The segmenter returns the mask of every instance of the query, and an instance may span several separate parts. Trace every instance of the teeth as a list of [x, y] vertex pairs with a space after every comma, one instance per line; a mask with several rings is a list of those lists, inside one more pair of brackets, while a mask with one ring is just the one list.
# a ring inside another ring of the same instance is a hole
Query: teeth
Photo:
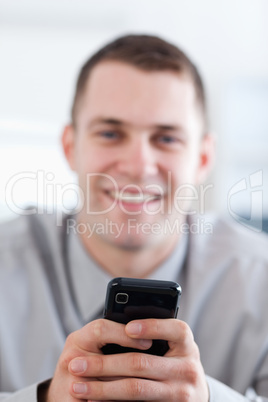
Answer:
[[150, 201], [161, 198], [157, 195], [138, 193], [135, 194], [128, 192], [111, 191], [110, 194], [114, 199], [128, 203], [136, 203], [138, 204], [150, 200]]

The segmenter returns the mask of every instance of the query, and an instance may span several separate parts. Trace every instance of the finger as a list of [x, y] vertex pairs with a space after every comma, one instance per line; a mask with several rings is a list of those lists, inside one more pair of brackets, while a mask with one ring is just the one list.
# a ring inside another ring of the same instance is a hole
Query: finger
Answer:
[[172, 400], [170, 387], [166, 384], [161, 382], [156, 382], [148, 380], [132, 378], [126, 379], [120, 379], [120, 380], [104, 382], [106, 381], [75, 382], [71, 386], [70, 393], [74, 398], [90, 400], [106, 401], [111, 399], [116, 400], [124, 400], [122, 401], [130, 400], [134, 401], [155, 400]]
[[82, 377], [107, 378], [112, 377], [137, 377], [163, 381], [175, 377], [184, 377], [182, 371], [180, 362], [175, 363], [173, 359], [140, 353], [124, 353], [117, 355], [93, 355], [89, 357], [81, 358], [76, 358], [71, 361], [68, 368], [70, 373], [77, 376]]
[[148, 319], [144, 320], [140, 320], [132, 321], [126, 325], [125, 330], [127, 335], [135, 339], [141, 338], [144, 339], [162, 339], [168, 341], [170, 349], [175, 348], [179, 352], [181, 356], [187, 355], [194, 350], [196, 350], [196, 346], [194, 342], [194, 338], [191, 330], [189, 326], [183, 321], [175, 319]]
[[125, 325], [118, 323], [105, 319], [100, 319], [92, 322], [88, 324], [81, 329], [77, 331], [70, 335], [72, 338], [72, 342], [73, 342], [86, 351], [95, 353], [99, 353], [102, 347], [107, 344], [112, 343], [118, 344], [122, 346], [141, 349], [142, 350], [148, 349], [151, 345], [151, 341], [140, 339], [142, 338], [137, 339], [131, 338], [126, 334], [125, 329]]

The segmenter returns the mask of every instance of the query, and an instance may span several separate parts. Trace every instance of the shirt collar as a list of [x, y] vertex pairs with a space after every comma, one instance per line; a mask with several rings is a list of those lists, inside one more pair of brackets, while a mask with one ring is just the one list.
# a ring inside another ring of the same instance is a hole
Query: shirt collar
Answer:
[[[85, 249], [78, 234], [72, 231], [68, 236], [67, 258], [69, 263], [70, 275], [77, 306], [84, 322], [88, 322], [96, 317], [101, 315], [105, 299], [107, 284], [113, 278], [101, 268]], [[186, 254], [188, 239], [188, 235], [183, 235], [180, 241], [167, 259], [158, 267], [154, 271], [148, 278], [151, 279], [177, 281], [184, 263]]]

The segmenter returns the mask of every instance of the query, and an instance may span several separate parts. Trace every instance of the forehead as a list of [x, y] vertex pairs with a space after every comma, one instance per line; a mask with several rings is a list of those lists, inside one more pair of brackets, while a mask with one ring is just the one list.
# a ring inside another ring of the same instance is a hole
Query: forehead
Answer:
[[161, 123], [174, 123], [180, 120], [184, 120], [193, 119], [193, 113], [196, 120], [197, 118], [197, 106], [195, 90], [192, 81], [187, 76], [171, 71], [144, 71], [135, 67], [122, 62], [112, 61], [106, 61], [100, 63], [94, 67], [88, 79], [84, 93], [81, 102], [80, 109], [81, 115], [87, 115], [88, 119], [96, 117], [96, 115], [103, 115], [126, 120], [134, 124], [137, 122], [144, 125], [156, 122]]

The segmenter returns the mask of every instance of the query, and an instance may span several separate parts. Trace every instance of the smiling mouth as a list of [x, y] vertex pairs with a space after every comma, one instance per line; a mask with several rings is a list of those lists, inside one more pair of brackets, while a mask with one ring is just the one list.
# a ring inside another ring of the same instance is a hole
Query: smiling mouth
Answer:
[[110, 197], [117, 201], [125, 203], [134, 204], [141, 204], [147, 202], [151, 202], [162, 199], [160, 194], [144, 193], [136, 193], [124, 191], [125, 192], [119, 191], [109, 191], [108, 193]]

